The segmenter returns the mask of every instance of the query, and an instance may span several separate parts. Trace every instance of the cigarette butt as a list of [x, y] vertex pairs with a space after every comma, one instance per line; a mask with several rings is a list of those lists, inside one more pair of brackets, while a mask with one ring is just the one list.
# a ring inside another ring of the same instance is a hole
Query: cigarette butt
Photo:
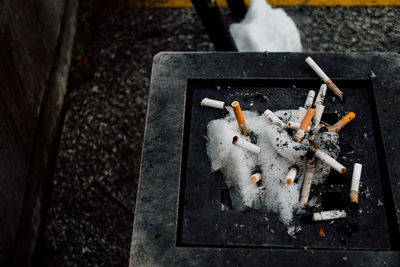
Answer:
[[321, 127], [320, 123], [324, 110], [324, 108], [326, 107], [319, 103], [317, 103], [315, 109], [315, 114], [313, 118], [313, 127], [309, 136], [308, 139], [311, 141], [315, 140], [315, 135], [320, 131], [320, 127]]
[[304, 130], [298, 129], [294, 137], [294, 138], [296, 142], [301, 142], [301, 141], [303, 138], [305, 134]]
[[335, 85], [325, 73], [317, 64], [311, 57], [307, 57], [305, 61], [314, 71], [326, 84], [333, 92], [336, 95], [341, 99], [339, 100], [343, 100], [343, 94], [339, 88]]
[[358, 203], [359, 186], [360, 182], [361, 173], [362, 169], [362, 165], [358, 163], [355, 163], [353, 167], [352, 179], [350, 193], [350, 201], [353, 203]]
[[308, 137], [308, 139], [311, 143], [312, 142], [315, 140], [315, 134], [317, 133], [315, 129], [312, 129]]
[[257, 183], [262, 180], [262, 176], [261, 173], [257, 172], [255, 173], [254, 174], [250, 176], [250, 181], [253, 183]]
[[[297, 130], [298, 130], [301, 124], [300, 122], [296, 122], [290, 121], [286, 124], [286, 128]], [[307, 128], [307, 132], [311, 130], [311, 126], [308, 126]]]
[[294, 138], [297, 142], [301, 142], [301, 141], [304, 136], [304, 134], [312, 119], [315, 113], [315, 110], [311, 108], [309, 108], [301, 124], [294, 137]]
[[306, 131], [306, 130], [310, 123], [315, 113], [315, 110], [311, 108], [310, 107], [307, 111], [307, 112], [299, 128], [300, 129], [304, 131]]
[[301, 208], [305, 208], [308, 201], [309, 196], [315, 169], [315, 158], [310, 159], [312, 160], [307, 160], [306, 166], [306, 170], [303, 185], [300, 200], [300, 206]]
[[330, 79], [326, 81], [326, 83], [329, 88], [334, 94], [338, 96], [341, 101], [343, 100], [343, 93]]
[[317, 106], [317, 104], [321, 104], [322, 106], [325, 96], [326, 96], [327, 86], [326, 84], [322, 84], [320, 87], [320, 88], [315, 101], [315, 106]]
[[315, 95], [316, 94], [314, 90], [310, 90], [308, 93], [304, 106], [305, 109], [311, 108], [313, 104]]
[[307, 112], [307, 109], [303, 108], [304, 107], [299, 107], [299, 108], [296, 113], [290, 121], [295, 122], [299, 122], [300, 124], [303, 120]]
[[234, 136], [233, 139], [232, 143], [236, 145], [254, 153], [259, 154], [261, 149], [260, 148], [260, 147], [239, 137], [240, 136]]
[[346, 212], [343, 210], [333, 210], [329, 211], [325, 211], [313, 213], [312, 220], [313, 221], [334, 220], [333, 219], [347, 218], [346, 217]]
[[292, 167], [289, 171], [287, 175], [285, 180], [287, 185], [291, 185], [297, 174], [297, 169], [296, 167]]
[[350, 193], [350, 202], [353, 203], [357, 203], [358, 205], [359, 201], [359, 192], [357, 191], [351, 190]]
[[270, 110], [268, 109], [263, 113], [265, 117], [269, 119], [272, 123], [282, 128], [286, 128], [286, 124], [276, 116], [277, 115]]
[[220, 109], [224, 109], [225, 107], [225, 102], [212, 99], [206, 98], [204, 98], [201, 102], [200, 106], [210, 107]]
[[324, 105], [317, 103], [315, 109], [315, 114], [313, 118], [314, 129], [318, 132], [320, 124], [321, 119], [324, 111], [325, 106], [322, 106]]
[[243, 116], [243, 114], [240, 105], [238, 101], [233, 101], [231, 105], [234, 111], [235, 116], [238, 123], [238, 125], [240, 129], [241, 134], [248, 136], [248, 132], [245, 120]]
[[343, 117], [337, 122], [332, 126], [329, 126], [327, 127], [328, 131], [333, 132], [338, 132], [346, 125], [355, 118], [355, 113], [351, 112], [350, 112]]
[[310, 150], [315, 153], [315, 157], [316, 157], [341, 174], [343, 174], [346, 172], [346, 168], [330, 156], [321, 150], [314, 147], [315, 146], [310, 146]]
[[324, 72], [311, 57], [307, 57], [305, 60], [306, 62], [323, 81], [325, 82], [330, 79], [329, 78]]
[[210, 138], [206, 135], [204, 135], [203, 137], [207, 142], [209, 139]]

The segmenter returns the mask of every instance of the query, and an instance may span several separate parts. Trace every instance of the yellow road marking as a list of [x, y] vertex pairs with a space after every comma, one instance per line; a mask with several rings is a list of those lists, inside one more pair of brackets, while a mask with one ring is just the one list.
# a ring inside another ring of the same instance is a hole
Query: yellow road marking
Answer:
[[[276, 6], [291, 6], [295, 5], [314, 6], [400, 6], [400, 0], [267, 0], [271, 5]], [[163, 8], [170, 7], [193, 7], [190, 0], [149, 0], [145, 1], [129, 0], [129, 5], [132, 7]], [[216, 0], [218, 6], [222, 7], [226, 7], [227, 5], [225, 0]], [[247, 5], [249, 4], [250, 0], [244, 0]]]

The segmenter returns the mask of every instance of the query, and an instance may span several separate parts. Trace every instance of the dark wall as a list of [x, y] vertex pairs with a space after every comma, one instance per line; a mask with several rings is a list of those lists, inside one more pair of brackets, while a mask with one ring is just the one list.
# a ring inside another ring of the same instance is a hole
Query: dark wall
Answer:
[[[51, 160], [48, 155], [54, 148], [54, 142], [59, 124], [59, 117], [66, 88], [66, 78], [68, 74], [69, 59], [74, 31], [74, 22], [77, 6], [77, 0], [0, 0], [0, 156], [0, 266], [8, 266], [14, 261], [13, 256], [17, 250], [19, 257], [26, 257], [20, 253], [30, 253], [35, 234], [38, 214], [40, 210], [41, 192]], [[23, 245], [26, 241], [30, 245]]]

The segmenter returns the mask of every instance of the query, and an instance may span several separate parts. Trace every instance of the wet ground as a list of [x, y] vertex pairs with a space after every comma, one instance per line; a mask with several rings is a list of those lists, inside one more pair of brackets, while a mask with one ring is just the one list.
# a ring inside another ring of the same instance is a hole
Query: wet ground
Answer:
[[[135, 203], [151, 70], [152, 58], [158, 51], [210, 51], [214, 50], [193, 8], [146, 9], [142, 8], [117, 8], [120, 1], [116, 1], [113, 8], [105, 8], [94, 1], [83, 1], [80, 6], [78, 32], [76, 37], [69, 83], [69, 90], [66, 100], [66, 115], [63, 127], [58, 156], [47, 198], [35, 260], [37, 266], [128, 266], [132, 226], [135, 213]], [[360, 51], [400, 51], [400, 7], [285, 7], [286, 12], [294, 19], [300, 31], [305, 51], [339, 52]], [[222, 9], [227, 20], [231, 22], [229, 10]]]

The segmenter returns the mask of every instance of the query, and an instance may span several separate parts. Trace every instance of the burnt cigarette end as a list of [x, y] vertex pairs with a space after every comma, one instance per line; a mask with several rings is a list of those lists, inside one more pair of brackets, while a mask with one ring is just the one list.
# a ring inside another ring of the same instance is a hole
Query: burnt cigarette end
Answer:
[[326, 81], [325, 82], [329, 89], [331, 89], [331, 90], [339, 99], [339, 101], [343, 101], [343, 92], [329, 79]]
[[291, 185], [293, 181], [296, 177], [298, 169], [297, 170], [297, 166], [292, 166], [289, 171], [286, 177], [285, 181], [287, 185]]
[[238, 136], [234, 136], [233, 139], [232, 143], [235, 144], [236, 144], [239, 138]]
[[262, 170], [260, 165], [256, 165], [254, 168], [253, 174], [258, 172], [261, 173], [262, 173]]
[[305, 156], [306, 156], [306, 159], [310, 160], [311, 159], [315, 156], [315, 152], [314, 152], [310, 150], [308, 150]]
[[358, 205], [359, 187], [361, 175], [362, 167], [363, 166], [359, 163], [355, 163], [353, 167], [353, 171], [352, 178], [350, 193], [350, 199], [351, 203], [357, 203]]
[[341, 169], [339, 173], [342, 174], [344, 174], [346, 172], [346, 168], [345, 167]]
[[319, 131], [321, 133], [329, 131], [327, 130], [329, 129], [325, 126], [321, 127]]
[[233, 139], [232, 143], [235, 145], [247, 150], [254, 153], [259, 154], [261, 149], [260, 148], [260, 147], [248, 141], [243, 139], [238, 136], [234, 136]]
[[317, 152], [318, 148], [317, 149], [314, 145], [310, 145], [309, 147], [309, 151], [313, 152], [315, 154]]
[[358, 191], [351, 190], [350, 195], [350, 202], [352, 203], [359, 204], [358, 197]]

